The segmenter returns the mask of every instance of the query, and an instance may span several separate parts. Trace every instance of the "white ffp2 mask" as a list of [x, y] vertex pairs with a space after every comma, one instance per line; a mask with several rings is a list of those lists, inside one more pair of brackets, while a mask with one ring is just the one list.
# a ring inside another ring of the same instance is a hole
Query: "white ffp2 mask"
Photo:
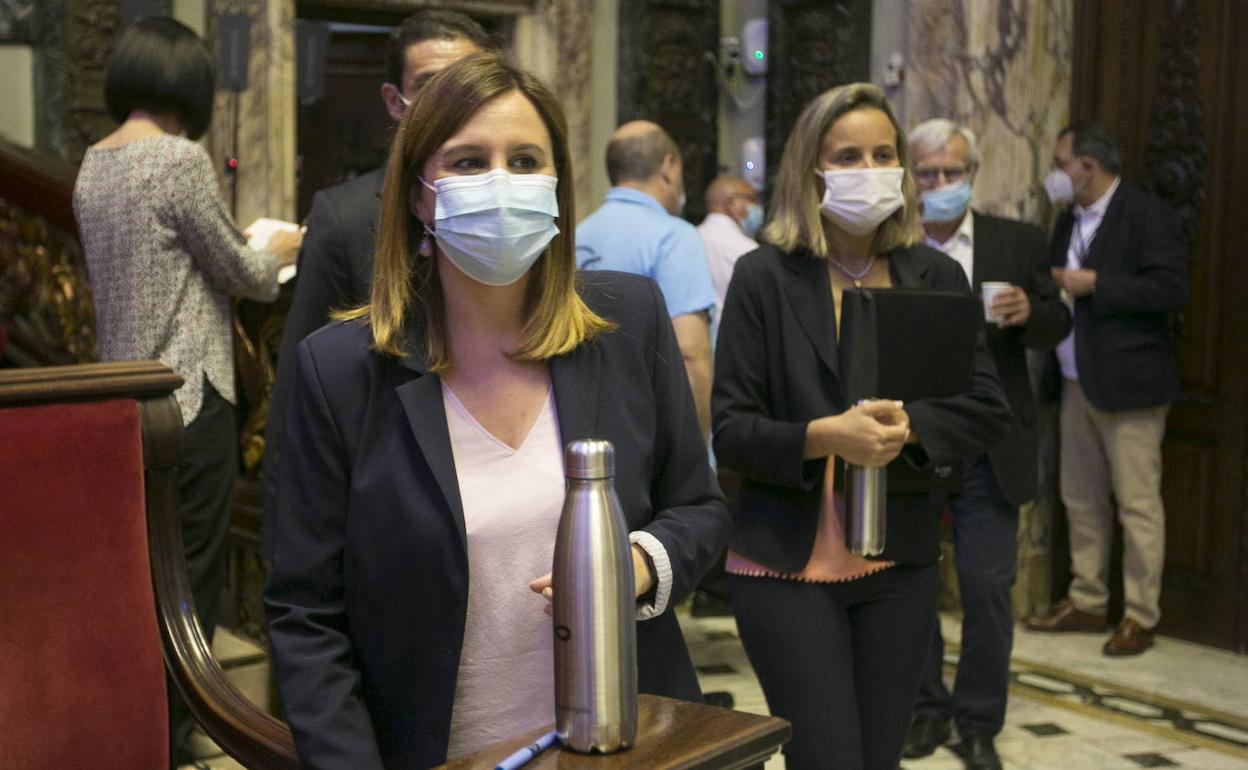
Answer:
[[1073, 202], [1074, 194], [1074, 187], [1072, 179], [1066, 171], [1054, 167], [1046, 176], [1043, 182], [1044, 189], [1051, 202], [1056, 205], [1061, 205]]
[[822, 213], [845, 231], [853, 235], [864, 235], [872, 231], [906, 203], [901, 189], [905, 169], [895, 168], [871, 168], [816, 171], [823, 179], [826, 187], [821, 206]]

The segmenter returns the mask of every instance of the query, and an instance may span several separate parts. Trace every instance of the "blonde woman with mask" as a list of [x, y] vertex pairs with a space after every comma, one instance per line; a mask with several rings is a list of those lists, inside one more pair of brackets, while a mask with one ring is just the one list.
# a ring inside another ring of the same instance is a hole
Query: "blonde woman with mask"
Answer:
[[[784, 749], [788, 770], [896, 770], [936, 615], [939, 514], [945, 493], [934, 469], [980, 453], [1008, 429], [1009, 412], [982, 339], [977, 352], [972, 391], [960, 397], [908, 403], [875, 401], [856, 406], [845, 403], [836, 360], [841, 293], [851, 287], [899, 287], [970, 291], [960, 266], [944, 254], [918, 244], [917, 208], [904, 137], [883, 94], [871, 84], [852, 84], [821, 94], [804, 109], [786, 143], [760, 248], [739, 260], [727, 293], [719, 337], [713, 394], [714, 446], [719, 464], [745, 477], [733, 510], [735, 528], [727, 560], [740, 634], [773, 713], [792, 721], [795, 735]], [[877, 558], [857, 557], [845, 545], [843, 495], [834, 467], [837, 461], [870, 467], [889, 466], [887, 549]]]

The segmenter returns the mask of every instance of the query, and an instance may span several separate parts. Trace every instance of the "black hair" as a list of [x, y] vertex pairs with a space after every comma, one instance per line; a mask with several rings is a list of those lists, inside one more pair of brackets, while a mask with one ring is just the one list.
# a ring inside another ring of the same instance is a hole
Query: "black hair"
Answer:
[[108, 113], [118, 123], [124, 122], [134, 110], [143, 110], [159, 115], [173, 115], [191, 140], [198, 139], [207, 129], [212, 112], [215, 84], [215, 70], [212, 57], [202, 40], [188, 27], [170, 18], [155, 17], [142, 20], [126, 29], [109, 59], [105, 80], [105, 102]]
[[402, 79], [407, 48], [412, 45], [429, 40], [466, 40], [474, 44], [484, 52], [496, 52], [500, 50], [497, 41], [476, 21], [460, 13], [441, 10], [418, 11], [409, 16], [391, 32], [386, 48], [386, 81], [396, 86], [401, 91], [403, 86]]
[[1122, 155], [1119, 143], [1106, 129], [1096, 122], [1089, 121], [1068, 126], [1059, 133], [1059, 138], [1068, 134], [1072, 134], [1072, 156], [1077, 157], [1090, 157], [1096, 159], [1104, 171], [1116, 175], [1121, 174]]
[[653, 130], [623, 138], [612, 139], [607, 146], [606, 163], [609, 181], [613, 186], [628, 181], [644, 181], [653, 177], [659, 170], [665, 157], [672, 154], [679, 162], [680, 154], [678, 147], [666, 131], [657, 127]]

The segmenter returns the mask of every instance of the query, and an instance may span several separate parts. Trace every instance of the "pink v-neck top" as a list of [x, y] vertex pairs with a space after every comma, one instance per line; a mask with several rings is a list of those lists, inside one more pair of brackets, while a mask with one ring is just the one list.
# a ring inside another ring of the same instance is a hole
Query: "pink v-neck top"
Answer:
[[465, 519], [469, 572], [467, 617], [454, 699], [447, 759], [459, 757], [555, 721], [552, 625], [544, 609], [548, 600], [527, 588], [530, 581], [551, 571], [556, 531], [566, 489], [560, 437], [552, 390], [522, 445], [515, 450], [497, 439], [479, 424], [444, 382], [442, 388], [448, 430]]

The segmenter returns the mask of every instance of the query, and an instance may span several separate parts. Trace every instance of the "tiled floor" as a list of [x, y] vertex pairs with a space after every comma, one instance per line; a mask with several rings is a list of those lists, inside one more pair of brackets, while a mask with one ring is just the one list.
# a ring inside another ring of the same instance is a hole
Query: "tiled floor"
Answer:
[[[1179, 767], [1191, 770], [1248, 770], [1248, 657], [1165, 639], [1142, 657], [1113, 661], [1100, 654], [1103, 635], [1044, 635], [1018, 631], [1016, 635], [1011, 694], [1005, 728], [996, 741], [1006, 770], [1134, 770], [1151, 767]], [[682, 623], [704, 690], [732, 692], [737, 709], [766, 713], [766, 704], [736, 635], [732, 618], [694, 618], [683, 614]], [[961, 770], [962, 762], [950, 749], [942, 748], [926, 759], [903, 761], [904, 770]], [[949, 615], [941, 619], [954, 662], [959, 631], [957, 619]], [[767, 764], [767, 770], [781, 770], [784, 762], [777, 757]]]
[[[1005, 728], [996, 741], [1007, 770], [1136, 770], [1140, 768], [1175, 767], [1190, 770], [1248, 770], [1248, 657], [1162, 638], [1154, 649], [1137, 658], [1112, 660], [1100, 654], [1102, 635], [1080, 634], [1053, 636], [1017, 630], [1012, 665], [1013, 681]], [[729, 617], [693, 618], [681, 609], [681, 620], [704, 691], [729, 691], [737, 709], [767, 714], [765, 700], [736, 634], [735, 622]], [[232, 679], [252, 698], [265, 703], [267, 667], [260, 649], [227, 633], [218, 632], [214, 647]], [[962, 762], [946, 747], [928, 758], [903, 762], [903, 770], [961, 770]], [[959, 630], [958, 619], [948, 615], [941, 619], [954, 663]], [[218, 770], [240, 770], [240, 765], [226, 756], [203, 759], [202, 767]], [[776, 756], [765, 770], [783, 770], [783, 760]]]

